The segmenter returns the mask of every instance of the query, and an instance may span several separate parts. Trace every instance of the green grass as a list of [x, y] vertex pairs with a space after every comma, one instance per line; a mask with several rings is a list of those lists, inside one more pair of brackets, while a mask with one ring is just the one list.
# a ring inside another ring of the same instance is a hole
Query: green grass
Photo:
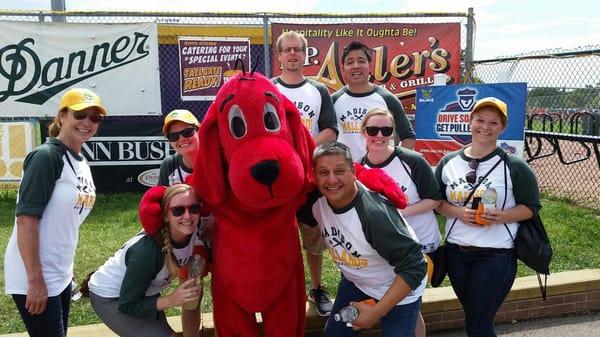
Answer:
[[[555, 253], [551, 268], [553, 272], [591, 268], [600, 268], [600, 251], [597, 247], [597, 242], [600, 242], [600, 211], [585, 209], [574, 206], [566, 200], [545, 196], [542, 202], [544, 206], [541, 213], [554, 247]], [[100, 195], [91, 214], [81, 228], [79, 245], [76, 256], [75, 267], [76, 278], [80, 280], [89, 272], [101, 265], [128, 239], [140, 230], [137, 220], [137, 206], [140, 194], [119, 194], [117, 195]], [[3, 252], [13, 228], [14, 216], [15, 192], [0, 192], [0, 248]], [[0, 298], [0, 335], [25, 330], [12, 299], [3, 294]], [[70, 326], [98, 323], [99, 320], [91, 308], [86, 298], [72, 303], [70, 318]], [[336, 292], [339, 273], [326, 253], [323, 268], [323, 283], [333, 296]], [[210, 292], [206, 290], [201, 309], [206, 312], [211, 310]], [[518, 276], [533, 275], [531, 270], [519, 263]], [[0, 288], [4, 288], [4, 279], [3, 270], [0, 270]], [[169, 309], [166, 314], [171, 315], [180, 314], [178, 309]], [[2, 252], [0, 259], [3, 265], [4, 254]], [[205, 285], [209, 284], [207, 279]]]

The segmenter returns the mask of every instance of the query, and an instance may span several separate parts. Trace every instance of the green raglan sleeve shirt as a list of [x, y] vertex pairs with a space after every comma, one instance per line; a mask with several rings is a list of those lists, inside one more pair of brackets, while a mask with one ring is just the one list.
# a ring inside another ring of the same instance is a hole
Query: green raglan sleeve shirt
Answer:
[[161, 163], [159, 171], [159, 176], [158, 185], [163, 186], [168, 186], [170, 185], [169, 181], [169, 177], [170, 173], [174, 171], [175, 167], [175, 163], [174, 156], [168, 156], [168, 157], [164, 159]]
[[339, 134], [336, 115], [334, 111], [332, 99], [326, 87], [318, 82], [312, 80], [310, 81], [318, 83], [315, 86], [319, 92], [321, 97], [321, 110], [319, 114], [318, 125], [319, 131], [329, 128], [335, 131], [336, 135]]
[[164, 257], [161, 253], [161, 250], [151, 237], [145, 236], [132, 246], [128, 250], [125, 257], [126, 271], [121, 286], [119, 298], [119, 311], [128, 315], [139, 317], [155, 318], [157, 314], [156, 303], [159, 295], [153, 296], [146, 296], [145, 294], [151, 283], [162, 268], [164, 263]]
[[19, 190], [19, 194], [15, 212], [16, 216], [23, 215], [28, 215], [42, 217], [44, 210], [52, 195], [56, 181], [60, 178], [64, 164], [62, 157], [66, 151], [60, 144], [51, 140], [47, 143], [42, 145], [27, 155], [24, 162], [23, 176], [20, 183]]
[[520, 157], [513, 155], [507, 155], [507, 165], [509, 169], [513, 187], [513, 193], [516, 205], [522, 204], [531, 209], [534, 214], [538, 214], [541, 207], [539, 188], [535, 175], [527, 163]]
[[413, 238], [397, 210], [389, 201], [383, 198], [376, 193], [364, 190], [359, 191], [359, 193], [365, 193], [365, 198], [356, 198], [359, 200], [355, 206], [360, 219], [367, 242], [377, 251], [379, 255], [389, 262], [394, 268], [394, 272], [404, 280], [413, 290], [419, 287], [426, 273], [426, 263], [421, 249], [421, 245]]
[[432, 170], [427, 161], [418, 153], [414, 151], [406, 149], [396, 148], [396, 152], [400, 160], [406, 163], [410, 169], [410, 174], [416, 186], [419, 195], [421, 199], [441, 200], [441, 195], [440, 188]]

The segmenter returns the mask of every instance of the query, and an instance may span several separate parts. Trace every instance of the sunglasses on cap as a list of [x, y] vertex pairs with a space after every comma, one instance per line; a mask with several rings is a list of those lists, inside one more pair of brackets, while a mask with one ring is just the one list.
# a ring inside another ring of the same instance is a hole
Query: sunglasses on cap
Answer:
[[98, 112], [94, 110], [95, 111], [88, 111], [85, 110], [81, 111], [73, 111], [73, 117], [77, 120], [83, 120], [88, 117], [90, 121], [94, 123], [98, 123], [103, 119], [102, 115]]
[[191, 128], [186, 128], [178, 132], [168, 133], [165, 137], [171, 142], [175, 142], [179, 140], [180, 135], [184, 137], [184, 138], [188, 138], [192, 137], [197, 129], [197, 127], [189, 127]]
[[393, 127], [381, 127], [371, 126], [367, 126], [366, 128], [365, 126], [366, 133], [370, 136], [375, 136], [381, 131], [382, 136], [387, 137], [392, 135], [393, 131]]
[[476, 171], [480, 162], [476, 159], [471, 159], [468, 164], [472, 171], [468, 172], [465, 177], [466, 181], [471, 184], [475, 184], [477, 177]]
[[199, 204], [191, 204], [193, 205], [183, 206], [178, 206], [170, 207], [169, 210], [173, 216], [178, 217], [183, 216], [186, 210], [191, 214], [199, 214], [201, 210], [201, 205]]

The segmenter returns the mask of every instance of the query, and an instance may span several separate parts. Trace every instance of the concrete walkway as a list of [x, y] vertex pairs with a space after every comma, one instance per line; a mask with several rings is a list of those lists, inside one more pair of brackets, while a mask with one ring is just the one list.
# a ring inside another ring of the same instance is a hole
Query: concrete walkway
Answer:
[[[542, 318], [526, 321], [501, 324], [496, 326], [498, 336], [507, 337], [585, 337], [600, 336], [600, 312], [591, 312], [573, 315], [554, 317]], [[435, 332], [427, 335], [430, 337], [464, 337], [465, 333], [463, 329]]]

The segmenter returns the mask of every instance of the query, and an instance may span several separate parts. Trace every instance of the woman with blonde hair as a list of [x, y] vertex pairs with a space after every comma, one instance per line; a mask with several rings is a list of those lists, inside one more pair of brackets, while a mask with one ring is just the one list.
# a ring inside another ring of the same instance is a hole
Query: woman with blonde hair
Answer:
[[508, 116], [508, 105], [496, 97], [487, 97], [479, 100], [473, 105], [469, 123], [472, 140], [471, 144], [460, 150], [445, 155], [436, 168], [435, 175], [441, 187], [443, 198], [438, 210], [446, 219], [446, 246], [447, 272], [452, 286], [464, 310], [466, 330], [468, 337], [482, 336], [495, 337], [494, 317], [510, 290], [516, 276], [517, 264], [513, 241], [521, 222], [534, 216], [541, 208], [538, 186], [535, 176], [530, 168], [522, 158], [507, 153], [498, 146], [498, 139], [507, 126]]
[[[408, 201], [408, 206], [400, 212], [414, 231], [421, 244], [424, 253], [431, 254], [436, 250], [440, 243], [441, 237], [436, 218], [433, 211], [440, 203], [441, 197], [438, 184], [429, 165], [422, 155], [412, 150], [393, 145], [394, 124], [394, 117], [387, 109], [376, 108], [366, 113], [361, 126], [361, 132], [366, 142], [367, 153], [360, 162], [365, 166], [371, 168], [381, 168], [396, 181], [407, 197]], [[417, 320], [416, 337], [425, 336], [425, 323], [420, 312]]]
[[[202, 206], [192, 187], [185, 184], [176, 184], [168, 187], [157, 186], [148, 190], [141, 199], [139, 207], [139, 216], [143, 230], [124, 244], [105, 264], [92, 274], [88, 283], [90, 300], [94, 310], [109, 328], [120, 336], [168, 337], [176, 335], [166, 320], [165, 309], [183, 305], [182, 322], [184, 336], [198, 336], [200, 323], [199, 304], [203, 290], [201, 278], [205, 273], [206, 263], [201, 263], [200, 276], [192, 274], [192, 263], [204, 261], [206, 255], [194, 250]], [[182, 282], [173, 292], [165, 296], [159, 295], [178, 275]]]
[[82, 154], [82, 145], [95, 135], [101, 121], [107, 113], [98, 96], [88, 89], [74, 88], [65, 92], [60, 101], [57, 115], [49, 126], [49, 140], [28, 154], [24, 162], [15, 214], [14, 228], [4, 255], [4, 276], [5, 292], [12, 295], [30, 336], [63, 337], [67, 334], [74, 260], [78, 239], [79, 228], [90, 212], [95, 202], [95, 187], [89, 165]]

